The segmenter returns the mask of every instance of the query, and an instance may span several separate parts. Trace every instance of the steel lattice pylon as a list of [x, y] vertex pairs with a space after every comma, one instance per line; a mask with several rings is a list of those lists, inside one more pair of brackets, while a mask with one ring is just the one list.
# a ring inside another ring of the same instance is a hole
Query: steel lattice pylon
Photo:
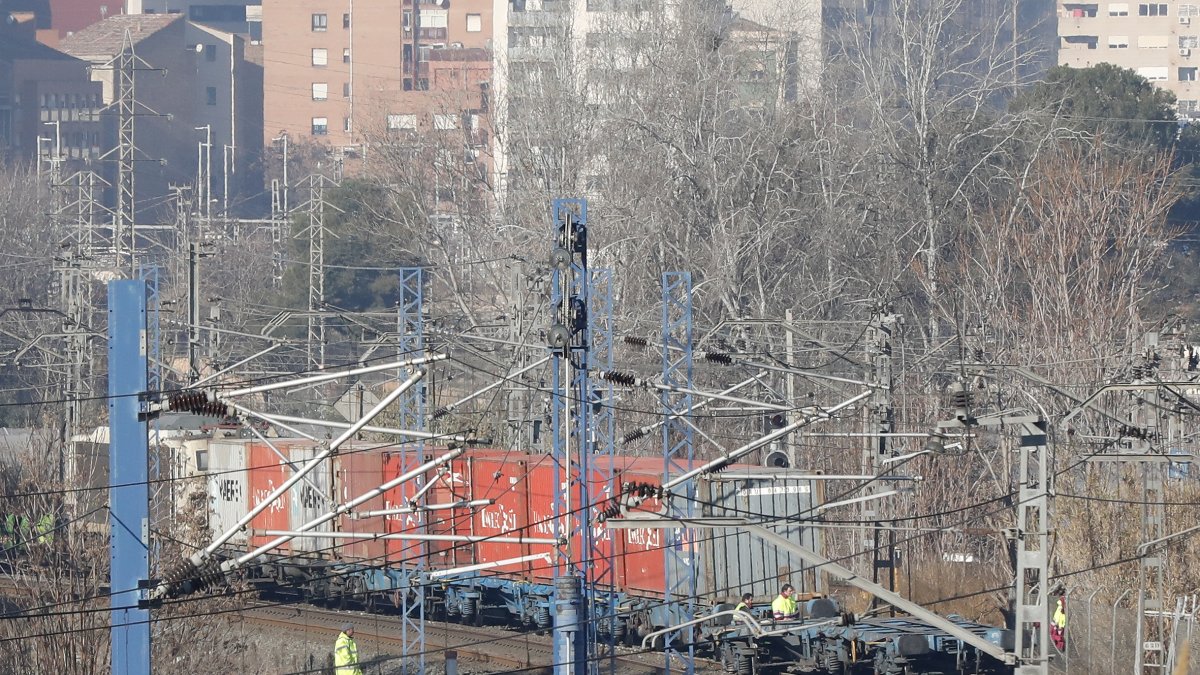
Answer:
[[118, 116], [118, 168], [116, 209], [114, 215], [113, 245], [118, 268], [134, 269], [136, 256], [134, 163], [135, 159], [135, 122], [137, 115], [137, 104], [135, 94], [135, 78], [138, 63], [131, 36], [126, 32], [123, 50], [116, 60], [114, 78], [119, 83], [116, 89]]
[[[422, 542], [410, 542], [402, 558], [410, 562], [402, 570], [401, 606], [403, 619], [401, 634], [405, 654], [410, 655], [406, 667], [409, 672], [425, 673], [425, 597], [423, 581], [423, 565], [427, 547]], [[423, 322], [424, 278], [423, 269], [418, 267], [400, 269], [400, 299], [397, 318], [398, 324], [399, 358], [404, 359], [420, 358], [425, 354]], [[424, 379], [398, 399], [400, 428], [418, 431], [425, 431], [426, 384]], [[401, 447], [401, 474], [414, 469], [425, 462], [425, 448], [422, 440], [406, 441]], [[412, 514], [405, 529], [420, 533], [425, 531], [424, 515], [418, 511]], [[411, 485], [412, 494], [419, 496], [422, 486], [420, 478]], [[402, 372], [398, 381], [406, 379], [408, 374]], [[416, 501], [421, 504], [425, 498], [421, 496]]]
[[[693, 389], [693, 374], [691, 276], [686, 272], [667, 272], [663, 274], [662, 345], [663, 384], [670, 387]], [[664, 482], [691, 469], [694, 458], [693, 432], [689, 424], [693, 402], [690, 394], [664, 390], [661, 395], [664, 420], [662, 428], [664, 466]], [[678, 623], [689, 621], [694, 617], [697, 587], [690, 532], [686, 527], [665, 531], [665, 600], [668, 604], [678, 602], [684, 613], [676, 618]], [[682, 659], [682, 671], [690, 675], [694, 672], [694, 649], [693, 630], [689, 627], [667, 635], [665, 640], [666, 670], [672, 672], [682, 652], [672, 645], [681, 641], [686, 644], [686, 657]], [[668, 515], [673, 518], [688, 518], [692, 516], [696, 489], [694, 481], [687, 481], [675, 490], [675, 498], [669, 500]]]
[[[578, 478], [592, 476], [589, 443], [591, 389], [588, 372], [590, 346], [589, 293], [587, 258], [587, 207], [585, 199], [557, 199], [552, 202], [552, 218], [556, 233], [551, 290], [552, 325], [548, 336], [552, 359], [551, 415], [555, 490], [552, 502], [556, 536], [561, 542], [555, 561], [555, 584], [554, 671], [561, 675], [586, 675], [595, 642], [591, 638], [587, 603], [579, 599], [578, 584], [589, 579], [588, 553], [592, 550], [588, 482]], [[589, 599], [593, 593], [587, 592], [582, 596]]]
[[[594, 533], [588, 555], [589, 563], [588, 588], [591, 592], [585, 596], [596, 617], [588, 626], [595, 634], [595, 672], [616, 672], [615, 648], [620, 627], [613, 560], [616, 553], [611, 530], [604, 528]], [[587, 483], [592, 504], [603, 504], [616, 497], [617, 487], [614, 483], [615, 425], [614, 407], [615, 395], [613, 382], [605, 380], [596, 384], [590, 393], [592, 443], [590, 449], [592, 455]], [[613, 274], [610, 268], [589, 271], [589, 318], [591, 349], [588, 355], [589, 371], [610, 371], [614, 368], [613, 339]], [[590, 521], [594, 523], [598, 507], [589, 508]]]
[[1023, 422], [1020, 443], [1019, 483], [1017, 513], [1015, 609], [1016, 619], [1016, 653], [1020, 661], [1016, 669], [1017, 675], [1045, 675], [1049, 661], [1049, 594], [1048, 557], [1049, 553], [1048, 466], [1048, 442], [1046, 421], [1040, 419]]
[[294, 236], [298, 237], [307, 236], [309, 245], [309, 273], [307, 327], [307, 356], [309, 363], [323, 369], [325, 365], [326, 346], [325, 289], [324, 248], [326, 235], [336, 236], [325, 227], [325, 217], [327, 209], [340, 210], [327, 202], [324, 191], [330, 187], [336, 188], [337, 184], [323, 175], [311, 175], [307, 180], [310, 199], [303, 206], [308, 212], [308, 226]]

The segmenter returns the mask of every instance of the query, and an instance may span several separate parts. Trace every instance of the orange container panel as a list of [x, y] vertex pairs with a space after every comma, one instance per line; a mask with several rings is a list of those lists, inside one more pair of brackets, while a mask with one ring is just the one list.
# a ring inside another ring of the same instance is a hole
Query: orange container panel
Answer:
[[[490, 536], [508, 538], [535, 536], [530, 531], [529, 485], [531, 477], [543, 469], [537, 459], [514, 453], [511, 457], [473, 458], [469, 460], [472, 491], [472, 499], [491, 499], [494, 503], [477, 509], [467, 524], [471, 535], [486, 537]], [[489, 540], [472, 546], [474, 563], [495, 562], [553, 550], [551, 546], [514, 543]], [[507, 573], [529, 578], [535, 567], [543, 563], [534, 561], [509, 564], [487, 570], [487, 574]]]
[[[386, 483], [384, 452], [372, 446], [348, 447], [343, 446], [340, 453], [334, 458], [336, 495], [339, 503], [344, 504]], [[375, 564], [383, 564], [387, 553], [385, 539], [357, 540], [341, 540], [339, 551], [341, 558]], [[353, 518], [344, 513], [339, 519], [338, 530], [345, 532], [370, 533], [387, 533], [387, 524], [384, 516], [365, 518]], [[357, 512], [377, 511], [392, 507], [386, 504], [385, 495], [380, 495], [355, 508]]]
[[[667, 531], [659, 528], [608, 529], [620, 556], [618, 566], [621, 585], [627, 592], [655, 596], [661, 595], [666, 585], [665, 574], [665, 554], [663, 549]], [[624, 482], [662, 484], [662, 458], [636, 458], [623, 460], [619, 481]], [[634, 511], [650, 513], [661, 513], [662, 505], [658, 499], [648, 499]]]
[[[257, 441], [250, 443], [248, 470], [250, 487], [249, 500], [249, 507], [253, 508], [264, 502], [266, 498], [292, 475], [293, 471], [277, 453], [264, 443]], [[289, 506], [298, 486], [293, 486], [253, 519], [249, 526], [254, 530], [289, 530]], [[252, 547], [260, 546], [276, 538], [255, 533], [250, 541]], [[289, 447], [286, 441], [272, 441], [278, 450], [286, 456]], [[291, 548], [286, 544], [272, 553], [285, 553]]]

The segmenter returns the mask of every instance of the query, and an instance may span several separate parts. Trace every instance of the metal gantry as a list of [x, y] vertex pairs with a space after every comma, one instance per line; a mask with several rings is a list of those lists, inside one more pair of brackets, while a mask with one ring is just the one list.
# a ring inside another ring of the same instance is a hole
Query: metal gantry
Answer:
[[[1158, 423], [1160, 411], [1164, 409], [1160, 402], [1157, 385], [1148, 390], [1131, 395], [1130, 426], [1137, 431], [1131, 442], [1131, 452], [1147, 456], [1148, 461], [1143, 462], [1143, 488], [1142, 497], [1143, 541], [1156, 541], [1166, 537], [1164, 478], [1164, 463], [1152, 461], [1153, 456], [1166, 453], [1160, 444], [1164, 437]], [[1157, 551], [1149, 551], [1139, 558], [1138, 583], [1138, 619], [1136, 633], [1134, 675], [1165, 673], [1170, 667], [1169, 653], [1173, 646], [1169, 641], [1165, 586], [1164, 554]], [[1159, 333], [1150, 331], [1142, 339], [1142, 356], [1145, 362], [1140, 369], [1145, 378], [1135, 378], [1151, 382], [1157, 377], [1156, 366], [1159, 348]]]
[[[664, 482], [692, 471], [694, 459], [694, 436], [690, 421], [693, 405], [692, 394], [678, 391], [683, 388], [689, 392], [693, 389], [693, 329], [691, 295], [691, 277], [689, 272], [666, 272], [662, 278], [662, 377], [665, 388], [660, 392], [664, 421], [662, 428]], [[676, 528], [666, 532], [664, 544], [665, 586], [665, 600], [668, 604], [678, 602], [683, 611], [675, 623], [683, 625], [694, 618], [697, 587], [691, 532], [688, 528]], [[690, 625], [664, 636], [667, 672], [683, 672], [690, 675], [694, 672], [694, 630]], [[668, 515], [673, 518], [688, 518], [693, 516], [696, 492], [695, 482], [690, 480], [677, 485], [669, 502]]]
[[595, 642], [589, 639], [589, 609], [579, 586], [590, 576], [588, 555], [592, 548], [587, 477], [590, 473], [590, 412], [591, 389], [588, 370], [591, 336], [589, 332], [589, 291], [587, 257], [587, 202], [580, 199], [557, 199], [552, 202], [551, 213], [555, 236], [555, 246], [552, 253], [551, 315], [553, 322], [548, 334], [552, 368], [551, 422], [554, 487], [552, 514], [559, 544], [555, 561], [555, 583], [554, 670], [557, 675], [586, 675]]
[[[414, 541], [406, 549], [402, 559], [412, 561], [401, 569], [401, 598], [402, 622], [401, 637], [408, 660], [406, 666], [408, 671], [423, 674], [425, 670], [425, 597], [423, 579], [423, 567], [427, 546], [421, 541]], [[424, 301], [425, 279], [424, 270], [419, 267], [407, 267], [400, 270], [400, 298], [397, 315], [398, 329], [398, 355], [400, 359], [422, 358], [425, 354], [424, 325]], [[399, 398], [399, 427], [409, 430], [426, 431], [426, 385], [423, 379]], [[425, 463], [425, 446], [422, 440], [414, 439], [401, 444], [401, 474], [406, 473]], [[425, 531], [425, 516], [418, 508], [424, 501], [421, 479], [417, 477], [412, 484], [412, 494], [418, 495], [404, 530], [419, 534]], [[401, 371], [399, 381], [403, 381], [409, 374]]]
[[1045, 675], [1049, 668], [1050, 641], [1049, 630], [1049, 577], [1048, 570], [1049, 548], [1049, 487], [1047, 422], [1040, 418], [1021, 420], [1018, 500], [1017, 504], [1016, 559], [1016, 577], [1014, 595], [1016, 653], [1019, 660], [1015, 675]]
[[[586, 601], [596, 615], [588, 627], [595, 635], [596, 653], [595, 672], [616, 672], [616, 646], [623, 624], [619, 618], [618, 599], [615, 590], [617, 583], [613, 561], [617, 552], [611, 531], [604, 528], [593, 531], [590, 543]], [[595, 381], [589, 395], [592, 435], [587, 449], [591, 454], [587, 483], [592, 505], [604, 504], [615, 497], [619, 487], [615, 483], [615, 456], [616, 434], [614, 409], [615, 401], [614, 383], [610, 380]], [[610, 268], [601, 268], [589, 272], [589, 330], [591, 347], [588, 357], [588, 371], [612, 371], [614, 364], [613, 272]], [[589, 511], [589, 522], [596, 522], [597, 507], [593, 506]]]

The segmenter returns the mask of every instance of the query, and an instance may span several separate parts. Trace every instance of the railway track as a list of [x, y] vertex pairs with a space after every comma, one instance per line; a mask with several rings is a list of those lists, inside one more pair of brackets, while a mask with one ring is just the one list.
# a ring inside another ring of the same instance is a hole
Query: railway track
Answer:
[[[478, 672], [520, 672], [534, 675], [549, 674], [554, 660], [551, 637], [490, 626], [479, 627], [430, 621], [425, 621], [426, 663], [441, 663], [449, 651], [455, 652], [463, 670]], [[327, 633], [330, 645], [345, 622], [354, 622], [356, 639], [362, 652], [382, 654], [402, 654], [405, 647], [402, 637], [403, 619], [399, 616], [328, 610], [305, 605], [249, 607], [241, 614], [248, 622], [289, 631], [321, 631]], [[616, 670], [619, 675], [647, 675], [664, 672], [662, 654], [627, 654], [616, 656]]]

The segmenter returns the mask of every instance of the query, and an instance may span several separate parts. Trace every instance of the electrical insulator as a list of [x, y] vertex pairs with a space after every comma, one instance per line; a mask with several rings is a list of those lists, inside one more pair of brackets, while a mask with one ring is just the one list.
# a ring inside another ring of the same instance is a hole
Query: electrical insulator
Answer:
[[732, 357], [730, 354], [723, 352], [704, 352], [701, 357], [708, 362], [724, 365], [732, 365], [733, 361]]
[[635, 430], [625, 433], [622, 438], [622, 443], [627, 444], [644, 437], [648, 434], [643, 427]]
[[631, 346], [641, 348], [645, 348], [649, 346], [649, 342], [646, 338], [639, 336], [624, 336], [623, 339], [624, 343]]
[[632, 374], [620, 371], [603, 371], [598, 374], [601, 379], [625, 386], [632, 386], [636, 384], [636, 377]]

